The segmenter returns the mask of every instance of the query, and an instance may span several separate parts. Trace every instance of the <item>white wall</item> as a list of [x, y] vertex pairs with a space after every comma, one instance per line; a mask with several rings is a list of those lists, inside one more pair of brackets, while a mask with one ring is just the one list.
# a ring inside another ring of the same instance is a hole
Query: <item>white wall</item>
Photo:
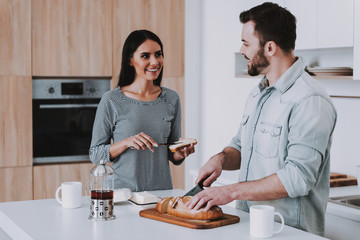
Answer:
[[[241, 33], [242, 25], [238, 18], [241, 11], [246, 10], [255, 3], [251, 1], [226, 0], [186, 0], [185, 49], [185, 94], [186, 100], [185, 113], [186, 137], [197, 137], [199, 143], [196, 147], [197, 154], [187, 159], [185, 171], [186, 189], [191, 188], [194, 184], [193, 178], [197, 171], [210, 157], [223, 149], [237, 132], [247, 96], [251, 90], [258, 82], [259, 78], [235, 78], [235, 53], [239, 51], [241, 44]], [[353, 169], [355, 164], [360, 164], [359, 158], [355, 151], [357, 146], [360, 146], [360, 127], [355, 130], [352, 126], [360, 123], [360, 100], [352, 103], [351, 108], [343, 108], [344, 103], [336, 100], [336, 105], [339, 109], [339, 126], [334, 135], [333, 148], [334, 152], [331, 164], [331, 170], [354, 175]], [[237, 174], [225, 173], [227, 182], [237, 181]], [[350, 139], [345, 135], [352, 132], [356, 132], [357, 136]], [[347, 119], [353, 115], [353, 120]], [[347, 88], [346, 82], [342, 87]], [[345, 155], [344, 149], [348, 150]]]

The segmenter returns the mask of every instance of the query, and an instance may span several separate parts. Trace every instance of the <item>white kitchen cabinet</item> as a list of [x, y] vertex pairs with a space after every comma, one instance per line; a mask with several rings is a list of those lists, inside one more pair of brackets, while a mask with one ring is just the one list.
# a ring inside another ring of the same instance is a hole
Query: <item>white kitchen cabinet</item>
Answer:
[[354, 0], [304, 0], [302, 1], [286, 1], [285, 6], [297, 17], [297, 34], [296, 49], [326, 48], [353, 47], [354, 14], [353, 7], [354, 9]]
[[317, 47], [320, 48], [347, 47], [353, 47], [354, 15], [354, 0], [317, 0], [318, 2], [317, 32]]
[[285, 7], [296, 17], [297, 23], [297, 37], [295, 45], [297, 49], [312, 49], [317, 47], [317, 2], [313, 0], [305, 0], [301, 1], [287, 1]]

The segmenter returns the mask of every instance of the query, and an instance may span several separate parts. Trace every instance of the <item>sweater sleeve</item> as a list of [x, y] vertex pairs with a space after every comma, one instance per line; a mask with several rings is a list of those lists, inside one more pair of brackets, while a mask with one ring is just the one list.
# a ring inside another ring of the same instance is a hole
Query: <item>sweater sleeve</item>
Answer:
[[93, 127], [91, 145], [90, 144], [89, 155], [90, 159], [93, 163], [98, 164], [101, 159], [105, 159], [107, 163], [110, 162], [110, 154], [109, 150], [110, 150], [112, 134], [113, 126], [112, 121], [114, 113], [111, 107], [111, 102], [107, 95], [104, 95], [99, 104], [97, 109]]

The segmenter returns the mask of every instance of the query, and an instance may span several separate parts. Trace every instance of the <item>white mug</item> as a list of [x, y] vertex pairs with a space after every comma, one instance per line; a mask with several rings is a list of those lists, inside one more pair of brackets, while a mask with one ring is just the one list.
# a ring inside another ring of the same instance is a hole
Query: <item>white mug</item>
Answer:
[[[250, 207], [250, 235], [255, 238], [267, 238], [272, 237], [274, 233], [278, 233], [282, 231], [284, 226], [284, 221], [283, 217], [280, 213], [276, 212], [275, 211], [274, 207], [266, 205], [254, 205]], [[279, 230], [275, 231], [274, 230], [274, 218], [275, 214], [279, 216], [281, 220], [281, 226]]]
[[358, 187], [360, 188], [360, 165], [357, 165], [356, 168], [356, 174]]
[[[57, 189], [55, 195], [57, 201], [65, 208], [77, 208], [81, 206], [82, 187], [82, 183], [80, 182], [63, 182]], [[62, 198], [59, 197], [60, 189], [62, 192]]]

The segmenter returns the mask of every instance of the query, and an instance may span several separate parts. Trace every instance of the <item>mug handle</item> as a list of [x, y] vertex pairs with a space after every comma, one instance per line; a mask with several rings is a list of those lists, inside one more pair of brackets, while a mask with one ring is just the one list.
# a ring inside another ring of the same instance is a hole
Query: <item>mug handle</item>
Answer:
[[59, 196], [59, 193], [62, 188], [62, 186], [59, 186], [56, 191], [55, 195], [57, 202], [61, 204], [62, 206], [62, 201]]
[[284, 219], [282, 215], [278, 212], [274, 212], [274, 215], [278, 215], [280, 217], [281, 221], [281, 226], [279, 230], [273, 232], [276, 234], [279, 233], [283, 230], [284, 224]]

